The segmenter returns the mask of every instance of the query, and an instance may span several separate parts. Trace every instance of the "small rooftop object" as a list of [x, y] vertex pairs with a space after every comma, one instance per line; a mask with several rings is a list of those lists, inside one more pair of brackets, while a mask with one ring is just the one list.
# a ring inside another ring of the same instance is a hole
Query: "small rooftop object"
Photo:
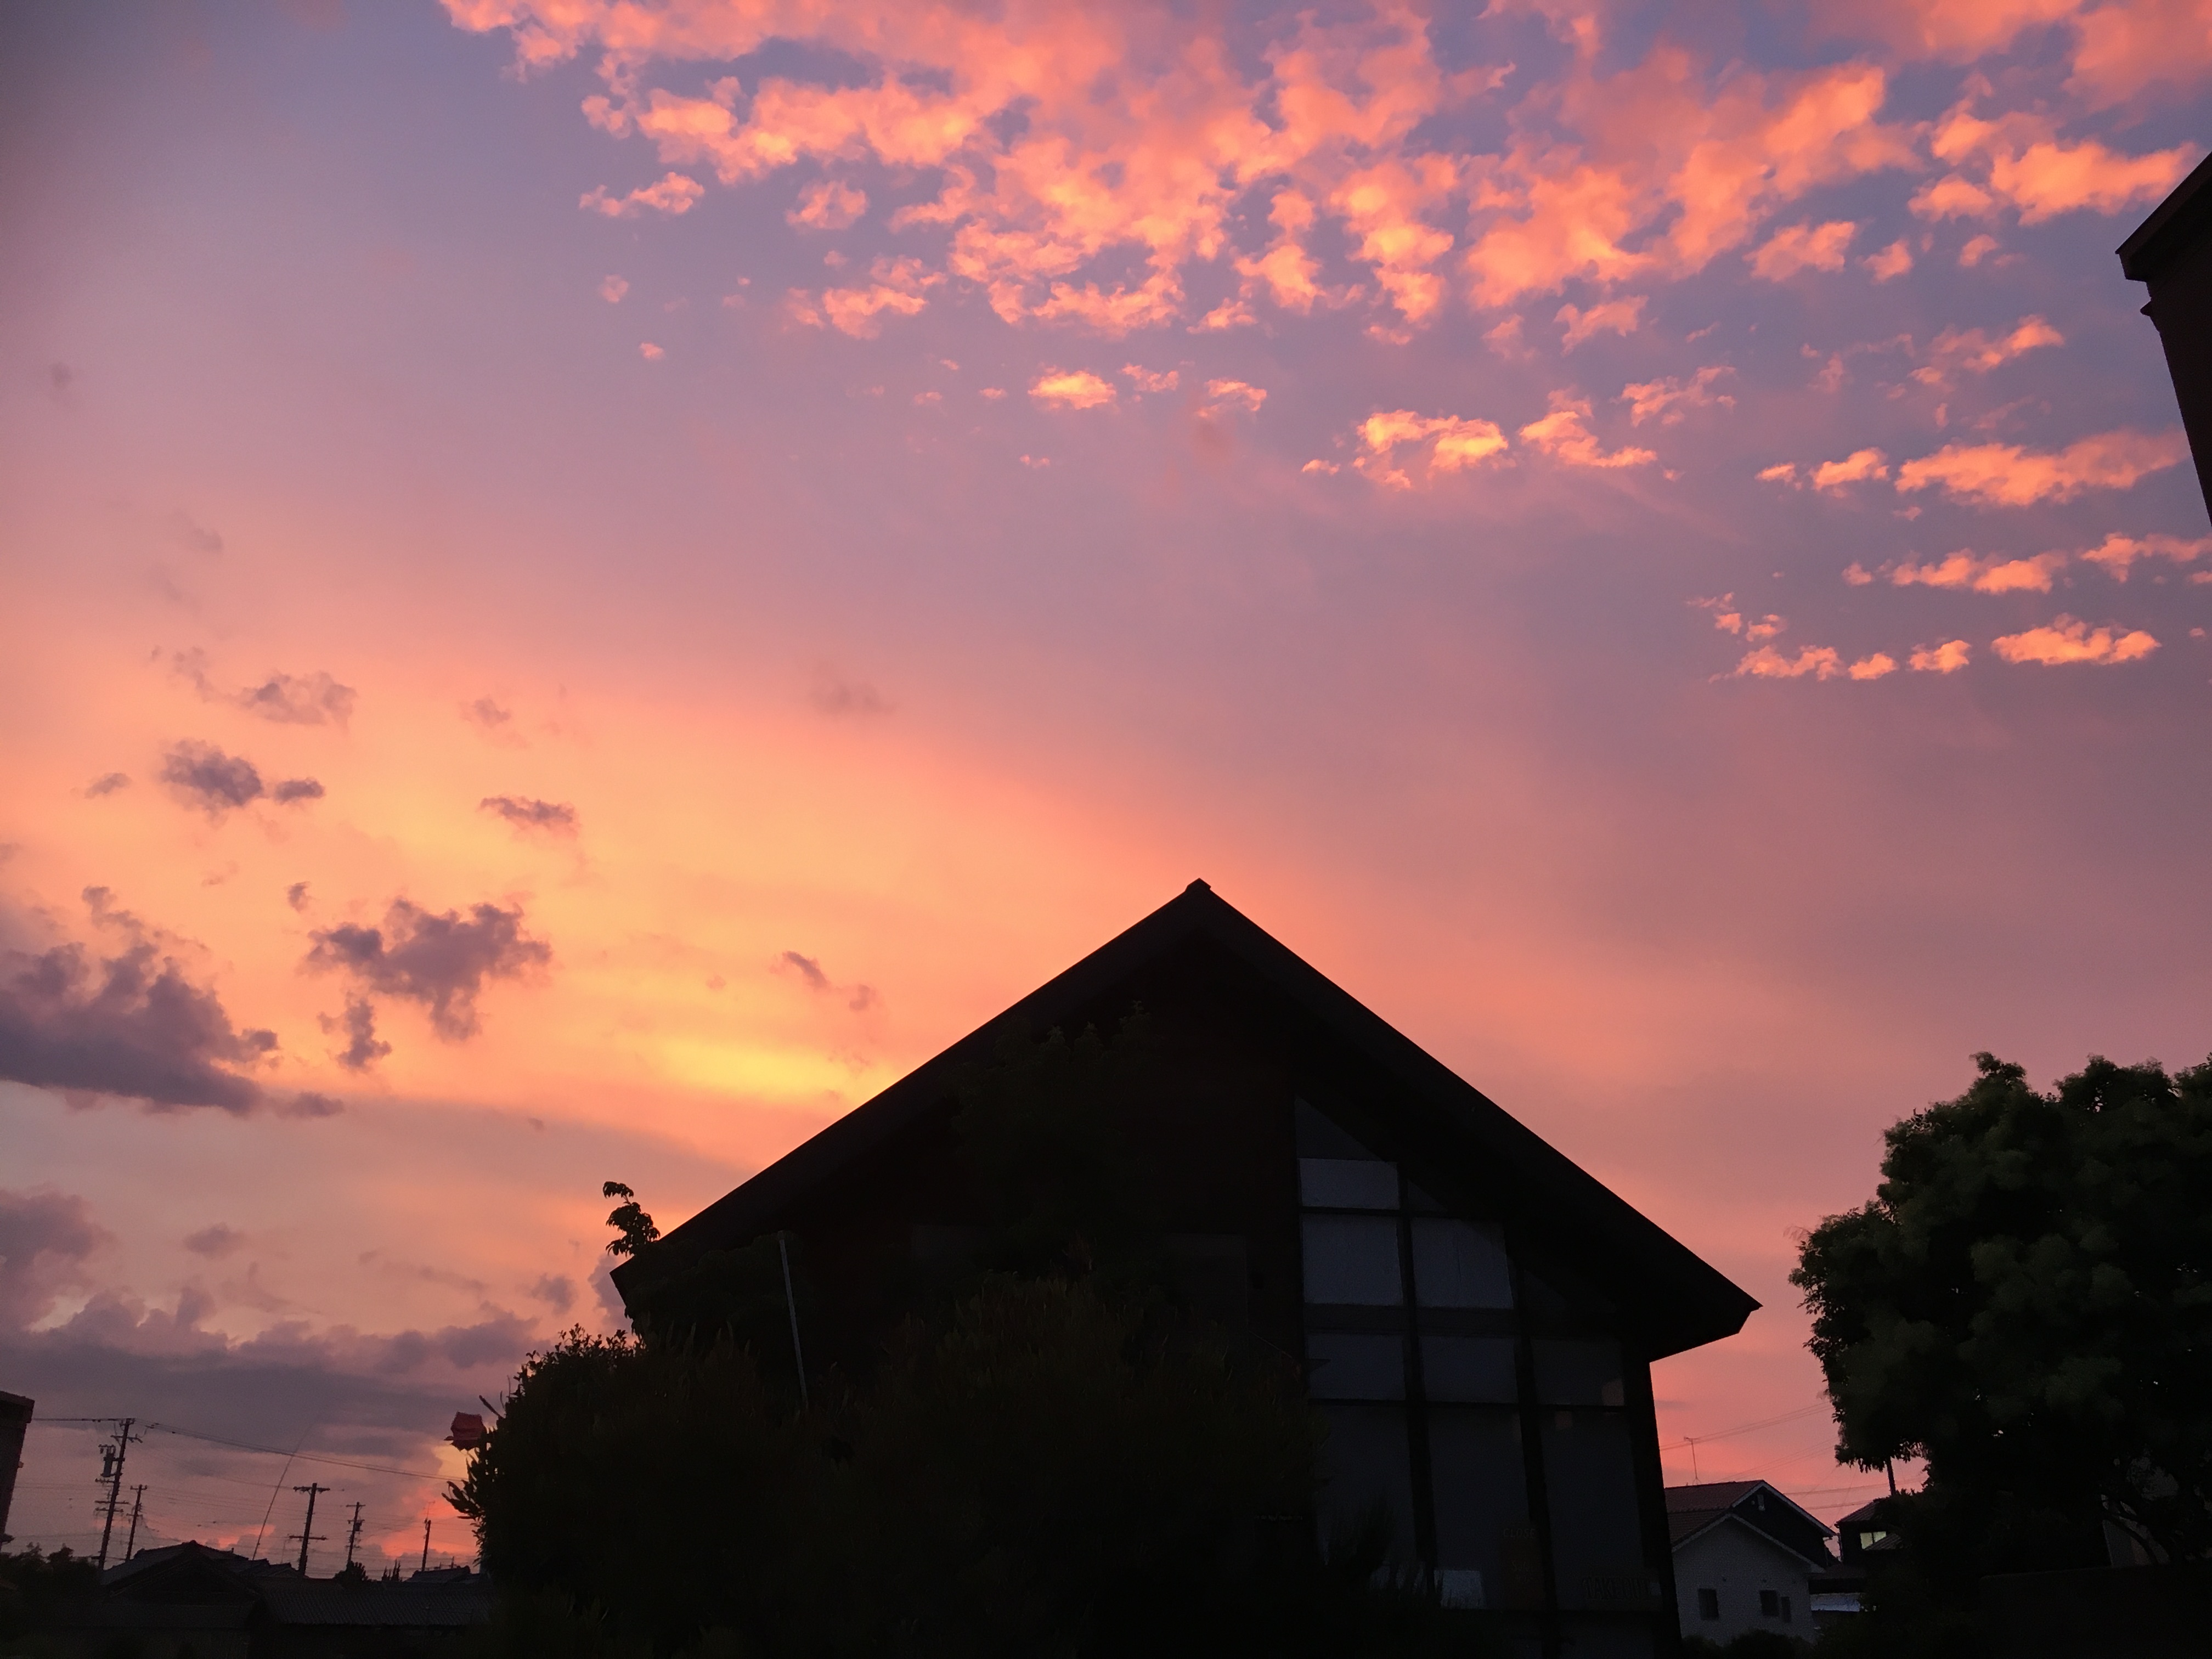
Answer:
[[464, 1451], [473, 1450], [484, 1441], [488, 1431], [480, 1414], [457, 1412], [453, 1418], [448, 1437], [450, 1443]]
[[2151, 299], [2142, 309], [2159, 330], [2208, 510], [2212, 510], [2212, 155], [2207, 155], [2117, 250], [2126, 278], [2148, 284]]

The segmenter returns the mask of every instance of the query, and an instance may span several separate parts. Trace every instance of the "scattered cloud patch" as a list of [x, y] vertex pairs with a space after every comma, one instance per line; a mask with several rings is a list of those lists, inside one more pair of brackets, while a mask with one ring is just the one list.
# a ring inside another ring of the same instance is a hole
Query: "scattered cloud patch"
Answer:
[[610, 274], [603, 279], [597, 290], [600, 297], [610, 305], [619, 304], [629, 290], [630, 284], [627, 279], [618, 275]]
[[1139, 393], [1161, 393], [1174, 391], [1179, 384], [1179, 371], [1174, 369], [1156, 373], [1134, 363], [1125, 364], [1121, 372], [1130, 381]]
[[255, 716], [277, 724], [348, 726], [357, 694], [324, 670], [300, 677], [273, 672], [258, 684], [228, 690], [216, 683], [209, 672], [205, 653], [196, 649], [175, 653], [171, 659], [173, 672], [191, 682], [203, 700], [238, 708]]
[[612, 195], [602, 185], [580, 197], [579, 208], [611, 218], [632, 217], [651, 212], [676, 217], [688, 212], [705, 194], [704, 186], [688, 176], [671, 170], [661, 179], [620, 196]]
[[1910, 667], [1916, 672], [1950, 674], [1968, 666], [1972, 650], [1967, 641], [1957, 638], [1932, 646], [1917, 648], [1910, 655]]
[[2070, 500], [2090, 489], [2125, 489], [2148, 474], [2175, 465], [2189, 455], [2185, 434], [2178, 428], [2158, 434], [2123, 428], [2084, 438], [2057, 452], [2038, 452], [2014, 445], [1949, 446], [1932, 455], [1904, 463], [1898, 470], [1895, 487], [1903, 493], [1938, 487], [1954, 500], [1980, 506], [2021, 506]]
[[1771, 645], [1764, 645], [1745, 654], [1732, 672], [1733, 677], [1782, 679], [1793, 679], [1810, 676], [1820, 681], [1838, 677], [1846, 672], [1838, 653], [1832, 647], [1805, 647], [1793, 659]]
[[1210, 380], [1206, 385], [1209, 400], [1207, 412], [1234, 407], [1241, 408], [1249, 412], [1257, 412], [1268, 397], [1267, 392], [1239, 380]]
[[579, 816], [574, 805], [551, 802], [538, 799], [501, 795], [484, 798], [479, 802], [479, 811], [495, 814], [520, 833], [541, 833], [558, 838], [573, 838], [579, 830]]
[[2025, 558], [1978, 557], [1969, 550], [1960, 550], [1942, 560], [1921, 564], [1902, 562], [1887, 570], [1889, 582], [1899, 586], [1919, 586], [1990, 593], [2027, 592], [2046, 592], [2051, 590], [2054, 576], [2067, 562], [2064, 554], [2045, 553]]
[[296, 912], [304, 912], [309, 902], [309, 883], [301, 880], [288, 886], [285, 896], [288, 904]]
[[2063, 614], [2051, 624], [1997, 638], [1992, 644], [1996, 653], [2008, 663], [2057, 665], [2076, 664], [2118, 665], [2144, 659], [2158, 649], [2159, 641], [2144, 630], [2121, 633], [2115, 625], [2093, 629], [2085, 623]]
[[1425, 417], [1407, 410], [1373, 412], [1355, 430], [1363, 452], [1353, 460], [1355, 468], [1377, 483], [1401, 489], [1412, 487], [1412, 477], [1399, 460], [1401, 449], [1425, 453], [1427, 474], [1462, 471], [1505, 451], [1509, 446], [1501, 428], [1492, 421], [1450, 416]]
[[131, 787], [131, 780], [125, 773], [112, 771], [102, 775], [88, 784], [82, 792], [87, 798], [99, 799]]
[[1591, 414], [1591, 404], [1564, 390], [1550, 393], [1550, 413], [1519, 428], [1520, 437], [1562, 465], [1597, 469], [1615, 469], [1649, 464], [1657, 459], [1654, 452], [1632, 447], [1606, 452], [1585, 424]]
[[1850, 664], [1847, 671], [1848, 677], [1856, 682], [1880, 678], [1896, 671], [1899, 666], [1894, 659], [1884, 653], [1875, 653]]
[[832, 717], [866, 718], [891, 713], [891, 705], [872, 684], [846, 676], [827, 664], [817, 665], [808, 696], [809, 703], [817, 713]]
[[211, 819], [219, 819], [230, 811], [244, 807], [264, 795], [265, 788], [258, 769], [246, 759], [229, 756], [214, 745], [186, 740], [173, 746], [165, 757], [159, 777], [181, 801], [206, 811]]
[[1113, 404], [1116, 398], [1116, 390], [1111, 383], [1086, 370], [1046, 369], [1030, 384], [1030, 396], [1041, 405], [1049, 408], [1085, 410]]
[[365, 998], [349, 995], [343, 1012], [337, 1016], [319, 1016], [319, 1024], [325, 1034], [343, 1037], [345, 1045], [331, 1055], [337, 1064], [353, 1072], [364, 1072], [392, 1052], [392, 1043], [379, 1039], [376, 1030], [374, 1005]]
[[1733, 368], [1723, 364], [1699, 368], [1689, 380], [1670, 378], [1625, 385], [1618, 400], [1629, 404], [1632, 425], [1641, 425], [1645, 420], [1656, 417], [1663, 426], [1680, 423], [1686, 410], [1708, 406], [1735, 407], [1735, 397], [1712, 389], [1722, 377], [1734, 374]]
[[777, 959], [779, 970], [788, 970], [796, 974], [811, 989], [819, 991], [831, 989], [831, 982], [817, 960], [793, 950], [786, 950]]
[[434, 1030], [447, 1042], [465, 1041], [480, 1029], [477, 1000], [490, 980], [517, 980], [550, 964], [550, 946], [525, 932], [523, 909], [479, 902], [467, 911], [431, 912], [403, 897], [393, 899], [380, 927], [347, 924], [312, 933], [313, 949], [304, 965], [313, 970], [343, 972], [365, 990], [415, 1002], [428, 1011]]
[[88, 1260], [112, 1241], [112, 1235], [96, 1223], [85, 1200], [47, 1187], [26, 1190], [0, 1189], [0, 1328], [20, 1334], [47, 1316], [64, 1294], [83, 1286]]
[[1626, 337], [1639, 329], [1647, 296], [1633, 296], [1602, 302], [1584, 310], [1571, 304], [1563, 305], [1554, 315], [1554, 321], [1564, 324], [1563, 350], [1571, 351], [1601, 331], [1609, 331]]
[[2148, 557], [2162, 558], [2185, 565], [2212, 551], [2212, 537], [2185, 538], [2162, 534], [2153, 534], [2136, 538], [2113, 531], [2098, 546], [2080, 555], [2085, 561], [2098, 564], [2116, 580], [2124, 582], [2134, 562]]
[[1806, 270], [1832, 271], [1841, 269], [1857, 227], [1854, 222], [1837, 221], [1814, 226], [1808, 222], [1783, 228], [1745, 258], [1754, 275], [1763, 279], [1780, 283]]
[[855, 223], [866, 211], [868, 199], [864, 191], [842, 181], [823, 179], [814, 181], [802, 189], [796, 205], [786, 216], [788, 223], [819, 230], [842, 230]]
[[2000, 249], [2001, 245], [1996, 237], [1985, 234], [1974, 236], [1962, 245], [1956, 262], [1960, 268], [1973, 269]]
[[646, 362], [657, 362], [664, 358], [665, 355], [664, 349], [657, 343], [650, 342], [641, 342], [638, 349], [641, 357]]
[[1941, 389], [1951, 386], [1959, 373], [1984, 374], [2033, 349], [2064, 345], [2064, 337], [2038, 314], [2021, 318], [2010, 331], [1993, 337], [1981, 329], [1946, 328], [1929, 344], [1927, 361], [1911, 373], [1915, 381]]
[[[1839, 491], [1850, 483], [1885, 478], [1890, 475], [1885, 455], [1880, 449], [1869, 447], [1856, 451], [1842, 459], [1823, 463], [1812, 470], [1808, 477], [1813, 488], [1823, 491]], [[1761, 473], [1761, 478], [1768, 477], [1769, 473]]]
[[270, 791], [271, 801], [282, 805], [322, 799], [326, 793], [325, 787], [313, 777], [279, 781]]
[[210, 1106], [240, 1115], [251, 1110], [261, 1099], [260, 1085], [246, 1073], [276, 1051], [274, 1032], [235, 1027], [216, 990], [194, 982], [175, 954], [130, 913], [113, 909], [106, 889], [94, 887], [82, 895], [96, 926], [121, 934], [121, 949], [102, 957], [72, 941], [35, 954], [9, 951], [0, 960], [0, 1078], [70, 1095], [131, 1099], [155, 1111]]
[[295, 1118], [319, 1119], [341, 1115], [344, 1109], [343, 1103], [335, 1097], [318, 1092], [303, 1091], [295, 1094], [289, 1101], [279, 1103], [276, 1109], [278, 1116]]
[[1873, 253], [1864, 257], [1860, 262], [1871, 274], [1875, 283], [1886, 283], [1908, 272], [1913, 268], [1914, 262], [1907, 240], [1900, 238]]
[[182, 1241], [183, 1247], [191, 1253], [211, 1259], [217, 1259], [234, 1253], [247, 1243], [246, 1234], [225, 1224], [215, 1224], [186, 1236]]

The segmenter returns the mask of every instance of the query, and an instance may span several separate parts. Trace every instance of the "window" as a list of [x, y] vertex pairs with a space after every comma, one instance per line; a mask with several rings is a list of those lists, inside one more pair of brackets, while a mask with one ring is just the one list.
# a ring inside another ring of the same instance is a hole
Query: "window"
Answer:
[[1779, 1593], [1771, 1589], [1762, 1589], [1759, 1593], [1759, 1609], [1761, 1618], [1778, 1619], [1782, 1615]]
[[1425, 1390], [1431, 1401], [1470, 1404], [1514, 1405], [1518, 1397], [1515, 1340], [1510, 1337], [1468, 1337], [1423, 1333], [1421, 1343]]
[[1721, 1618], [1717, 1589], [1701, 1587], [1696, 1591], [1698, 1615], [1702, 1621], [1717, 1621]]
[[1788, 1624], [1793, 1622], [1793, 1613], [1791, 1598], [1784, 1595], [1780, 1599], [1780, 1615], [1782, 1622]]
[[1397, 1222], [1390, 1218], [1309, 1214], [1302, 1219], [1306, 1300], [1309, 1304], [1398, 1307], [1403, 1299]]
[[1505, 1309], [1513, 1305], [1506, 1255], [1498, 1230], [1451, 1219], [1424, 1218], [1411, 1223], [1418, 1300], [1421, 1306], [1443, 1309]]
[[1379, 1160], [1304, 1157], [1298, 1159], [1301, 1202], [1310, 1207], [1390, 1211], [1399, 1207], [1399, 1183], [1396, 1166]]
[[1404, 1341], [1399, 1335], [1338, 1333], [1311, 1333], [1306, 1340], [1309, 1394], [1316, 1400], [1399, 1401], [1405, 1397]]

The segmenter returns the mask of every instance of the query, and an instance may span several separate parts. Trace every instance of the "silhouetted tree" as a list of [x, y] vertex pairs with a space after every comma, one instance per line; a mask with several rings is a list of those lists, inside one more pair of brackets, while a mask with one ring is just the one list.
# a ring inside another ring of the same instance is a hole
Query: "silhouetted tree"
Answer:
[[94, 1562], [76, 1556], [66, 1547], [46, 1554], [35, 1544], [16, 1553], [0, 1552], [0, 1639], [11, 1640], [39, 1627], [61, 1601], [92, 1592], [99, 1577]]
[[2105, 1520], [2176, 1558], [2212, 1550], [2212, 1062], [2169, 1076], [2156, 1062], [2124, 1066], [2098, 1057], [2047, 1096], [2028, 1088], [2022, 1068], [1981, 1054], [1972, 1086], [1891, 1128], [1876, 1198], [1859, 1210], [1826, 1219], [1805, 1241], [1793, 1281], [1803, 1291], [1839, 1430], [1838, 1458], [1872, 1470], [1902, 1457], [1927, 1460], [1925, 1490], [1899, 1504], [1897, 1528], [1909, 1544], [1876, 1603], [1950, 1606], [1961, 1622], [1966, 1588], [1983, 1572], [2101, 1563]]

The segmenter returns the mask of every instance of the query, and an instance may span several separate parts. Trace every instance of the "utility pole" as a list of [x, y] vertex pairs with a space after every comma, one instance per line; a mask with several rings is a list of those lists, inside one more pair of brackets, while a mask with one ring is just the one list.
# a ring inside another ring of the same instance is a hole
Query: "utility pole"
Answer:
[[128, 1562], [135, 1553], [135, 1538], [143, 1514], [143, 1495], [147, 1486], [143, 1484], [134, 1486], [134, 1501], [124, 1561]]
[[353, 1506], [353, 1515], [349, 1523], [346, 1547], [345, 1568], [349, 1569], [354, 1565], [359, 1537], [362, 1528], [362, 1511], [364, 1506], [362, 1503], [356, 1501]]
[[322, 1536], [311, 1533], [317, 1496], [331, 1489], [317, 1483], [312, 1482], [306, 1486], [293, 1487], [294, 1492], [307, 1494], [307, 1504], [302, 1534], [297, 1535], [301, 1545], [297, 1569], [304, 1578], [307, 1573], [309, 1549], [312, 1542], [324, 1540]]
[[808, 1390], [787, 1248], [788, 1233], [779, 1232], [778, 1242], [799, 1390], [803, 1413], [811, 1410], [808, 1397]]
[[97, 1570], [104, 1572], [108, 1559], [112, 1528], [118, 1510], [127, 1447], [135, 1439], [143, 1439], [131, 1433], [136, 1419], [121, 1419], [114, 1441], [102, 1445], [103, 1468], [101, 1479], [109, 1487], [104, 1506], [105, 1518]]
[[431, 1519], [426, 1516], [423, 1520], [423, 1541], [422, 1559], [422, 1571], [427, 1572], [428, 1567], [431, 1528]]

